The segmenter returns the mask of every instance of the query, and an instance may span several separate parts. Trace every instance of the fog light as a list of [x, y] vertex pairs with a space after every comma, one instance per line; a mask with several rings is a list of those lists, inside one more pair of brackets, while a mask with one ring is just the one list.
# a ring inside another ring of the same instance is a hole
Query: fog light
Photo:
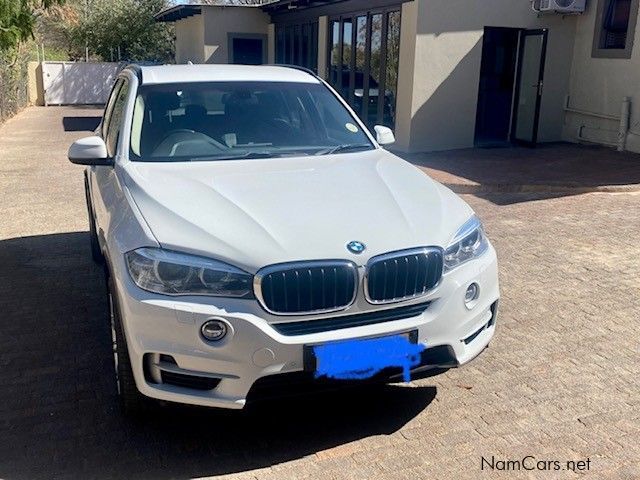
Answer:
[[472, 283], [467, 289], [465, 295], [465, 303], [468, 307], [472, 307], [474, 302], [478, 299], [480, 291], [479, 285], [476, 283]]
[[219, 320], [209, 320], [203, 324], [201, 329], [201, 333], [204, 338], [209, 341], [220, 341], [227, 335], [228, 329], [226, 322]]

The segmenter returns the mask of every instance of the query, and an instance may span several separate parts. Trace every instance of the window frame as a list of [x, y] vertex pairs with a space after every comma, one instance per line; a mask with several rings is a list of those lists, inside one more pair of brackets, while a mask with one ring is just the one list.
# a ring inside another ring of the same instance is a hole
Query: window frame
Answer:
[[603, 47], [603, 36], [605, 33], [605, 28], [604, 24], [607, 19], [608, 10], [613, 0], [599, 0], [597, 8], [592, 50], [592, 58], [631, 59], [635, 37], [635, 32], [638, 21], [638, 15], [640, 0], [631, 0], [629, 18], [629, 22], [626, 35], [625, 48], [607, 48]]

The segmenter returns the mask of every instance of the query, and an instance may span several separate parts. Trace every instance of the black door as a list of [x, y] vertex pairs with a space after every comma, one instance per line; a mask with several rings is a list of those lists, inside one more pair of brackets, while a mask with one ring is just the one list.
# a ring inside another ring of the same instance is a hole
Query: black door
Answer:
[[233, 38], [232, 40], [233, 64], [253, 65], [259, 65], [264, 63], [264, 40], [261, 38]]
[[484, 36], [476, 122], [475, 143], [479, 146], [498, 146], [506, 144], [510, 141], [512, 106], [517, 64], [520, 29], [510, 28], [486, 27]]
[[512, 134], [512, 141], [533, 147], [537, 143], [540, 108], [544, 82], [544, 70], [545, 64], [548, 32], [545, 28], [538, 30], [522, 30], [520, 37], [519, 65], [516, 85]]

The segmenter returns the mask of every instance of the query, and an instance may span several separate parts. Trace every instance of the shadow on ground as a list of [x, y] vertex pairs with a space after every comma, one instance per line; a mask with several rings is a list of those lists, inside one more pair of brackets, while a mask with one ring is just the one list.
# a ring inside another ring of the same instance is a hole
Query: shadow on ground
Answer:
[[505, 206], [523, 203], [549, 200], [581, 195], [584, 193], [573, 193], [569, 192], [563, 193], [537, 193], [473, 193], [472, 195], [478, 198], [480, 198], [499, 206]]
[[377, 386], [255, 404], [242, 413], [172, 406], [152, 410], [144, 421], [132, 422], [122, 417], [117, 406], [110, 350], [110, 332], [106, 316], [105, 287], [101, 270], [89, 261], [88, 233], [68, 233], [0, 241], [0, 394], [0, 478], [13, 479], [52, 478], [62, 476], [72, 478], [154, 478], [161, 479], [209, 476], [271, 466], [365, 437], [394, 433], [428, 406], [436, 397], [436, 388], [430, 387]]
[[516, 147], [487, 149], [481, 148], [428, 153], [400, 154], [403, 158], [419, 167], [436, 180], [456, 190], [465, 191], [470, 187], [477, 188], [480, 195], [518, 193], [510, 196], [512, 202], [525, 201], [528, 193], [521, 193], [522, 189], [544, 194], [548, 198], [569, 196], [603, 188], [621, 189], [640, 188], [640, 155], [629, 152], [618, 152], [610, 148], [562, 143], [540, 144], [537, 148]]
[[98, 116], [86, 116], [88, 117], [78, 116], [79, 117], [64, 116], [62, 120], [63, 127], [65, 132], [78, 132], [83, 131], [92, 132], [96, 130], [101, 121], [102, 117]]

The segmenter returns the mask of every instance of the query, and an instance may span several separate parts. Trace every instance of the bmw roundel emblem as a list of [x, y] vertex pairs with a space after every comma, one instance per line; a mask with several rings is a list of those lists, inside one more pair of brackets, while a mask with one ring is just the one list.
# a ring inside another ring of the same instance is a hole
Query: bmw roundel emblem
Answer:
[[352, 241], [347, 244], [347, 249], [352, 253], [356, 254], [360, 254], [364, 252], [366, 248], [365, 244], [361, 242], [357, 241]]

